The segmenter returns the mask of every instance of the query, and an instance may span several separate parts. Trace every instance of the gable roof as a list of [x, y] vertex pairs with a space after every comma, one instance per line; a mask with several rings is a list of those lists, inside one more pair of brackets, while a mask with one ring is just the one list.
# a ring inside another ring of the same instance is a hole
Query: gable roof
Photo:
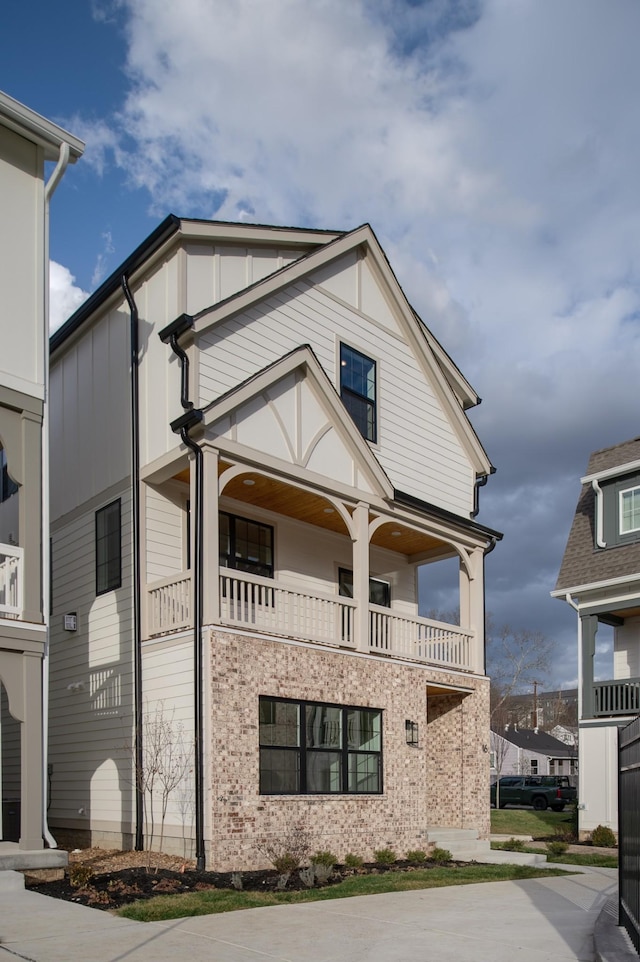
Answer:
[[58, 161], [60, 147], [64, 144], [69, 145], [69, 162], [74, 163], [84, 153], [85, 144], [73, 135], [0, 90], [0, 124], [43, 148], [45, 160], [50, 161]]
[[370, 225], [364, 224], [354, 230], [336, 237], [328, 243], [194, 315], [194, 333], [200, 335], [304, 277], [358, 248], [364, 248], [371, 257], [382, 280], [393, 299], [403, 326], [405, 335], [430, 378], [435, 392], [478, 475], [490, 474], [495, 470], [464, 411], [479, 403], [480, 399], [449, 356], [420, 320], [408, 301]]
[[621, 545], [604, 550], [596, 548], [595, 535], [596, 496], [590, 480], [611, 472], [618, 473], [615, 469], [627, 467], [640, 460], [640, 438], [635, 438], [617, 445], [593, 452], [590, 456], [586, 475], [582, 480], [582, 486], [556, 585], [553, 595], [570, 589], [640, 573], [640, 542]]
[[269, 388], [292, 372], [300, 370], [311, 380], [326, 406], [332, 414], [333, 425], [346, 443], [370, 483], [381, 498], [391, 500], [394, 496], [394, 490], [386, 474], [351, 419], [344, 416], [344, 409], [340, 398], [309, 345], [302, 345], [266, 367], [204, 407], [204, 426], [212, 425]]
[[495, 734], [518, 747], [554, 758], [566, 758], [577, 757], [577, 748], [566, 744], [546, 732], [533, 729], [510, 728], [501, 732], [495, 732]]

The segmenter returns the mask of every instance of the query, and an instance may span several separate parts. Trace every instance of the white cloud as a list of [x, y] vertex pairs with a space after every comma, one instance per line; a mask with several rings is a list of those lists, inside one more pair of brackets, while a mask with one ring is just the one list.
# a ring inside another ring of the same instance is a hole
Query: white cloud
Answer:
[[75, 278], [67, 268], [54, 261], [50, 261], [50, 334], [58, 329], [79, 306], [87, 298], [88, 294], [75, 284]]

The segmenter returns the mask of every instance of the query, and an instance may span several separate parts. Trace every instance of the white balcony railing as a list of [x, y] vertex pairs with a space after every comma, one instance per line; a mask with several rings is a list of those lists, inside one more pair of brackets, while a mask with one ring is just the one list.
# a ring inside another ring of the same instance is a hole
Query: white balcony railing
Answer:
[[[356, 604], [353, 599], [328, 594], [304, 592], [274, 580], [231, 569], [220, 569], [220, 624], [339, 646], [355, 647], [354, 619]], [[472, 635], [458, 627], [428, 619], [400, 614], [381, 606], [369, 605], [369, 651], [377, 653], [467, 671], [472, 669]], [[156, 636], [190, 626], [190, 572], [147, 585], [149, 636]]]
[[18, 618], [22, 615], [23, 605], [23, 549], [17, 546], [0, 543], [0, 617], [11, 618]]

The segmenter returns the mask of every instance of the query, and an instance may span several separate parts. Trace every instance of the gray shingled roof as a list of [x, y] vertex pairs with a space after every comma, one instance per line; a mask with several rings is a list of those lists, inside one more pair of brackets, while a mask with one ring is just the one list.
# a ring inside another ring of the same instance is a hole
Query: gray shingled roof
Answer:
[[[595, 548], [595, 494], [590, 483], [582, 486], [580, 495], [556, 585], [556, 591], [640, 572], [640, 543], [622, 545], [604, 550]], [[640, 459], [640, 438], [636, 438], [612, 447], [592, 452], [587, 469], [587, 476]]]
[[546, 732], [527, 729], [511, 728], [496, 733], [501, 737], [520, 748], [540, 753], [553, 758], [578, 758], [578, 748], [567, 745]]

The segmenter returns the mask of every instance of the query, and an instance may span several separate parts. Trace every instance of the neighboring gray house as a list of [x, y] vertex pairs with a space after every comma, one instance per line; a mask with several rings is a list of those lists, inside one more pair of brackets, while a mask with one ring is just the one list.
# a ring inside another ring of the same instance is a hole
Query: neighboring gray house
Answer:
[[[579, 830], [585, 836], [601, 823], [617, 831], [617, 731], [640, 712], [640, 437], [591, 454], [586, 474], [581, 480], [582, 487], [555, 590], [551, 594], [569, 603], [578, 613], [580, 784]], [[609, 680], [594, 679], [594, 658], [599, 623], [614, 626], [613, 658]]]
[[508, 726], [505, 730], [499, 733], [491, 731], [491, 771], [492, 777], [523, 774], [540, 775], [559, 775], [576, 776], [578, 769], [578, 750], [547, 733], [536, 729], [523, 729]]
[[[0, 784], [4, 825], [0, 822], [0, 840], [18, 841], [25, 867], [29, 860], [26, 853], [41, 850], [47, 835], [44, 806], [43, 707], [47, 689], [46, 677], [49, 568], [48, 489], [43, 480], [48, 468], [47, 413], [48, 341], [48, 214], [50, 198], [68, 163], [77, 161], [85, 148], [81, 141], [0, 91], [0, 293], [0, 617]], [[45, 161], [57, 164], [45, 183]]]

